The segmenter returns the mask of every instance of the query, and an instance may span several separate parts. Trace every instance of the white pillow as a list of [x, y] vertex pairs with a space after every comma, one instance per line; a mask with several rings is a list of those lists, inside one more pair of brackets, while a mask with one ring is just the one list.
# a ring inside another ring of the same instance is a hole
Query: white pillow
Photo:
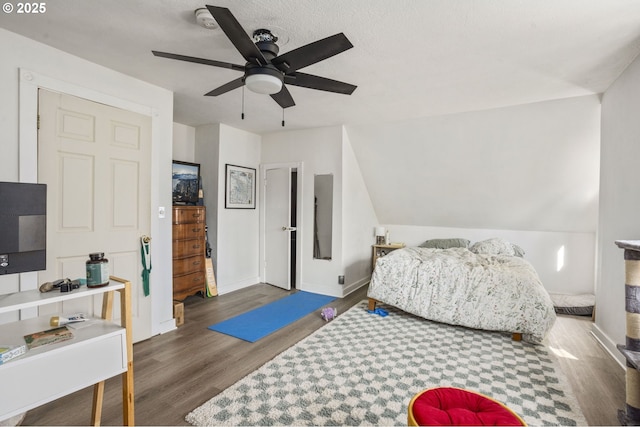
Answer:
[[494, 255], [500, 255], [515, 256], [515, 252], [512, 244], [504, 239], [500, 238], [493, 238], [474, 243], [468, 250], [477, 254]]

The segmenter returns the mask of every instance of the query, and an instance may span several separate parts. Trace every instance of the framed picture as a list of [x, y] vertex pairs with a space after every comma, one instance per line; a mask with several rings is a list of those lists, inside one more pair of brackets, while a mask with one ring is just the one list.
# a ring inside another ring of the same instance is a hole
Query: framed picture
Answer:
[[225, 208], [230, 209], [255, 209], [256, 179], [256, 169], [234, 165], [226, 164], [226, 180], [225, 203]]
[[199, 198], [199, 188], [200, 164], [177, 161], [174, 160], [172, 166], [172, 190], [173, 188], [172, 199], [174, 205], [197, 205]]

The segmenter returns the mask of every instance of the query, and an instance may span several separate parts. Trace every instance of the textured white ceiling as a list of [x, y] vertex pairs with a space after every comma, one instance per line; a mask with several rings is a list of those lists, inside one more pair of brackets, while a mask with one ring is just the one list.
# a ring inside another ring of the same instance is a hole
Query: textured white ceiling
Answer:
[[218, 97], [203, 97], [204, 93], [240, 76], [236, 71], [154, 57], [151, 49], [242, 64], [243, 60], [221, 30], [208, 30], [195, 25], [194, 10], [207, 4], [228, 7], [248, 32], [261, 27], [273, 29], [289, 42], [281, 46], [281, 53], [343, 31], [355, 48], [301, 70], [359, 86], [352, 96], [348, 96], [289, 86], [297, 105], [285, 111], [287, 130], [341, 124], [364, 124], [492, 108], [603, 92], [640, 52], [640, 0], [333, 0], [218, 0], [205, 3], [199, 0], [56, 0], [46, 2], [47, 12], [37, 15], [0, 13], [1, 27], [175, 92], [175, 121], [192, 126], [217, 122], [258, 133], [281, 130], [282, 110], [269, 96], [245, 91], [245, 120], [241, 120], [242, 94], [241, 88]]

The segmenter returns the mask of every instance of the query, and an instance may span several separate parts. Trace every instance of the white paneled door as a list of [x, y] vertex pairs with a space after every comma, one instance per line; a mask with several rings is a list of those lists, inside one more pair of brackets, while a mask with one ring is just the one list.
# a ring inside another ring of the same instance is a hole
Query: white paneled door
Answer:
[[291, 225], [291, 168], [275, 168], [266, 170], [265, 189], [265, 259], [264, 277], [265, 282], [285, 289], [291, 289], [291, 232], [295, 230]]
[[[38, 181], [47, 185], [47, 270], [39, 274], [39, 283], [62, 278], [74, 279], [86, 276], [85, 263], [90, 253], [102, 252], [109, 261], [110, 274], [130, 280], [132, 285], [133, 339], [138, 342], [151, 336], [151, 296], [145, 297], [141, 280], [140, 236], [150, 234], [150, 169], [151, 121], [150, 117], [72, 96], [41, 90], [39, 92]], [[101, 298], [100, 300], [75, 302], [73, 306], [49, 308], [66, 312], [89, 311], [100, 314]]]

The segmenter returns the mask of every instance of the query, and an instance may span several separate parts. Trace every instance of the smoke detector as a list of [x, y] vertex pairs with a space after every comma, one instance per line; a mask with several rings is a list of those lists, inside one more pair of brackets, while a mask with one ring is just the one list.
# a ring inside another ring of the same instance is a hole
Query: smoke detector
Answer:
[[204, 28], [209, 29], [217, 29], [218, 25], [213, 17], [207, 8], [200, 8], [195, 10], [196, 23]]

